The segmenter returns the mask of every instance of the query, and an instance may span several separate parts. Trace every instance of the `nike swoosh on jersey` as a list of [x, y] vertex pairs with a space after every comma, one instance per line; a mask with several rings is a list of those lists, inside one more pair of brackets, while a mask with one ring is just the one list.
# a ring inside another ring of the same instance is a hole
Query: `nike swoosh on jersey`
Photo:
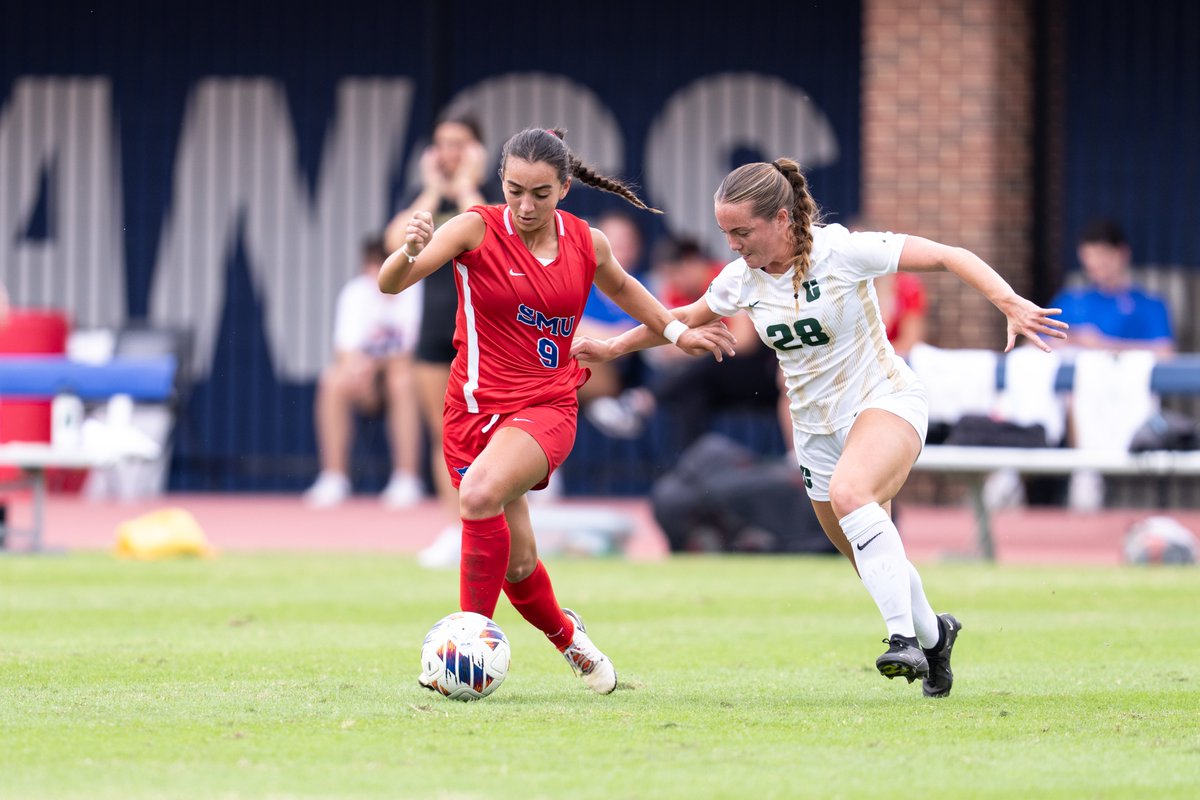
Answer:
[[511, 267], [508, 271], [511, 276], [523, 277], [526, 273], [516, 272]]

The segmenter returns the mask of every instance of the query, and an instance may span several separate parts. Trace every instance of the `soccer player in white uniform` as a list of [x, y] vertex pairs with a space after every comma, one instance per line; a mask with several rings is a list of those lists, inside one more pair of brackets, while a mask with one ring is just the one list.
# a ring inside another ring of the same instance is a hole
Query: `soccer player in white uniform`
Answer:
[[[1060, 310], [1042, 308], [1020, 296], [989, 265], [969, 251], [914, 236], [888, 233], [852, 233], [839, 225], [819, 226], [819, 212], [797, 162], [785, 158], [740, 166], [725, 178], [714, 196], [716, 221], [739, 258], [727, 265], [701, 300], [672, 311], [689, 328], [746, 311], [763, 341], [776, 350], [786, 380], [795, 450], [811, 502], [827, 536], [855, 567], [886, 622], [888, 650], [877, 659], [877, 669], [887, 678], [921, 679], [925, 696], [948, 696], [952, 686], [951, 651], [961, 625], [951, 614], [935, 614], [924, 594], [920, 576], [908, 559], [890, 513], [890, 502], [902, 486], [923, 445], [929, 420], [925, 387], [889, 344], [871, 279], [890, 272], [948, 270], [987, 297], [1007, 318], [1007, 353], [1021, 334], [1047, 352], [1050, 348], [1039, 336], [1066, 339], [1066, 324], [1053, 318]], [[581, 361], [602, 361], [667, 341], [643, 326], [603, 342], [576, 338], [574, 352]]]

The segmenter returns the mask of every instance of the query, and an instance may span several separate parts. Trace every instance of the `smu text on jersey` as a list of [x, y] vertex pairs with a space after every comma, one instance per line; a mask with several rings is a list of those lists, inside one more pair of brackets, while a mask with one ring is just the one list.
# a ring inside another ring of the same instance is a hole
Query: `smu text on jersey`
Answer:
[[574, 329], [576, 317], [572, 316], [548, 317], [541, 311], [530, 307], [524, 304], [519, 304], [516, 318], [518, 322], [535, 328], [539, 330], [548, 332], [552, 335], [570, 337]]

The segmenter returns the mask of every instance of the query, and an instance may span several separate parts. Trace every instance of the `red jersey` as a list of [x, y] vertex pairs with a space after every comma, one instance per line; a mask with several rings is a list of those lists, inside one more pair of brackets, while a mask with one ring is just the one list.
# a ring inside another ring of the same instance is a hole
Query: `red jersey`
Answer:
[[886, 335], [889, 340], [894, 340], [899, 333], [901, 322], [910, 315], [920, 316], [926, 314], [926, 296], [921, 280], [911, 273], [896, 272], [892, 289], [894, 299], [890, 311], [889, 317], [885, 322]]
[[446, 402], [473, 413], [505, 413], [571, 396], [589, 375], [570, 355], [573, 336], [594, 280], [597, 263], [590, 228], [586, 222], [566, 212], [554, 211], [559, 240], [558, 257], [544, 266], [527, 248], [511, 223], [508, 205], [475, 206], [470, 211], [480, 214], [487, 228], [481, 245], [458, 256], [452, 263], [459, 296], [454, 345], [458, 353], [452, 363]]

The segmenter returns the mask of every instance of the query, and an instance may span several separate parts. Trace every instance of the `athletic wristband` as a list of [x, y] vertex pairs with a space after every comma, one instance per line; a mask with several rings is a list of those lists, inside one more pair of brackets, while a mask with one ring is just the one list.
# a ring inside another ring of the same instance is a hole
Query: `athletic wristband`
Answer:
[[410, 253], [408, 245], [409, 243], [407, 241], [402, 249], [403, 254], [407, 259], [410, 264], [415, 262], [420, 253], [414, 255]]
[[681, 335], [689, 329], [687, 325], [678, 319], [674, 319], [666, 325], [663, 332], [663, 336], [673, 344], [676, 344]]

